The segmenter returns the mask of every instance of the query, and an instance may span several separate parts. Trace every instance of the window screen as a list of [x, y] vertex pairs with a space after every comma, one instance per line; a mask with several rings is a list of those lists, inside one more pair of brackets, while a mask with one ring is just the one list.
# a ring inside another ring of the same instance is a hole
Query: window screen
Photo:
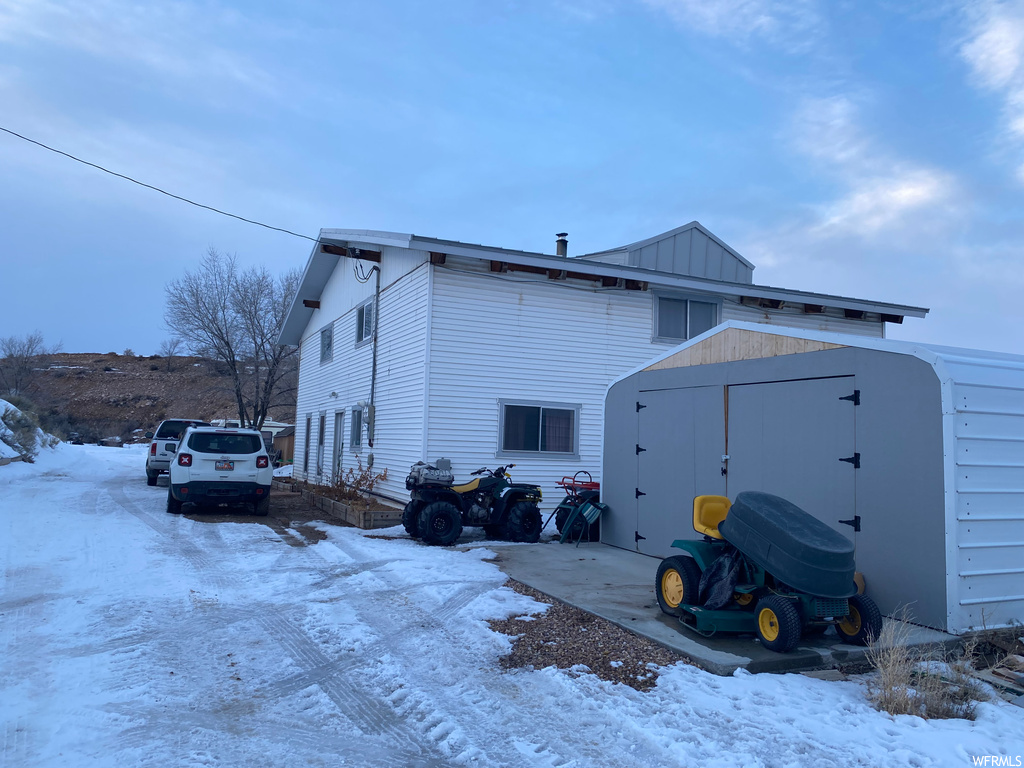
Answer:
[[696, 337], [717, 325], [718, 305], [715, 303], [692, 300], [658, 297], [657, 302], [657, 316], [655, 338], [667, 340], [684, 340]]
[[687, 301], [663, 298], [658, 299], [658, 336], [664, 338], [687, 339]]
[[693, 338], [711, 329], [716, 325], [717, 305], [710, 303], [694, 301], [689, 301], [689, 309], [688, 338]]

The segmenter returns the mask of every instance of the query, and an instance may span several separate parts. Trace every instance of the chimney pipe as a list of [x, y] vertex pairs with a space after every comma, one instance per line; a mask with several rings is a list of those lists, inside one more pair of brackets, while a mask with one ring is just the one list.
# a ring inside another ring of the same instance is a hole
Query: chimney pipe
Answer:
[[567, 233], [556, 233], [556, 255], [564, 257], [567, 257]]

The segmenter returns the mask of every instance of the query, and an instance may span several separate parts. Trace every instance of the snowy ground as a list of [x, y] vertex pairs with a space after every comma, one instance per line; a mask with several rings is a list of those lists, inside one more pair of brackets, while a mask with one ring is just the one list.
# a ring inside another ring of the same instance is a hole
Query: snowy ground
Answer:
[[165, 489], [146, 487], [141, 450], [64, 446], [33, 463], [0, 467], [0, 766], [352, 765], [357, 766], [889, 766], [972, 765], [974, 756], [1001, 755], [1009, 766], [1024, 762], [1024, 710], [998, 701], [981, 705], [976, 723], [886, 716], [869, 708], [859, 682], [826, 682], [797, 675], [716, 677], [683, 664], [666, 670], [650, 693], [555, 669], [502, 673], [496, 662], [510, 641], [490, 631], [484, 620], [537, 609], [537, 604], [501, 586], [505, 579], [485, 548], [445, 549], [371, 538], [361, 531], [324, 525], [327, 539], [297, 547], [257, 522], [205, 522], [165, 513]]

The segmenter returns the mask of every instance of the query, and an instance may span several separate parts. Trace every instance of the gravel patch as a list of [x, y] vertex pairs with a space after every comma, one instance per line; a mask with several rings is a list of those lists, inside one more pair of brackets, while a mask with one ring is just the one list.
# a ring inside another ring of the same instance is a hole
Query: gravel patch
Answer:
[[634, 634], [606, 620], [555, 600], [520, 582], [509, 579], [505, 586], [550, 606], [543, 614], [488, 621], [490, 627], [495, 631], [515, 638], [511, 652], [499, 660], [503, 669], [557, 667], [566, 670], [583, 664], [600, 679], [627, 685], [639, 691], [650, 690], [655, 684], [661, 667], [680, 662], [689, 663], [686, 658], [652, 641]]

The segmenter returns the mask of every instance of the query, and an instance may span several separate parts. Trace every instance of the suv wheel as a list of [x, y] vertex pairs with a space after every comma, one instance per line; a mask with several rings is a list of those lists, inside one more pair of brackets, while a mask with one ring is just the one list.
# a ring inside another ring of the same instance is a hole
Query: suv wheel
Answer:
[[154, 473], [148, 470], [147, 469], [146, 476], [147, 486], [155, 486], [157, 483], [157, 479], [160, 473]]
[[268, 495], [253, 504], [255, 516], [268, 516], [270, 509], [270, 499]]
[[166, 511], [173, 514], [181, 514], [182, 510], [182, 502], [181, 502], [174, 498], [173, 494], [169, 487], [167, 500]]

